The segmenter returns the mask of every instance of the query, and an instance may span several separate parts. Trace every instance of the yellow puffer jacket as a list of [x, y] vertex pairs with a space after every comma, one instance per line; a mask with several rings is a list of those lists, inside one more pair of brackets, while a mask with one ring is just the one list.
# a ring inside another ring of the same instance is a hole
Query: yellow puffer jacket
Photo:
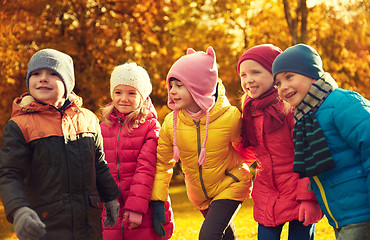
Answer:
[[[236, 107], [231, 106], [225, 94], [225, 90], [220, 80], [218, 86], [218, 96], [215, 106], [211, 109], [207, 145], [206, 143], [207, 161], [203, 167], [198, 165], [198, 157], [205, 134], [205, 127], [206, 117], [204, 117], [198, 122], [193, 121], [183, 110], [179, 110], [177, 125], [177, 144], [180, 150], [180, 159], [182, 163], [182, 169], [185, 176], [185, 181], [188, 197], [192, 204], [201, 210], [207, 209], [211, 201], [221, 199], [229, 199], [239, 201], [243, 201], [250, 196], [251, 184], [251, 179], [252, 175], [241, 157], [234, 149], [233, 144], [237, 144], [240, 140], [241, 116], [240, 112]], [[176, 163], [173, 157], [173, 111], [166, 116], [162, 126], [158, 143], [157, 152], [157, 166], [152, 195], [152, 200], [160, 200], [165, 202], [167, 200], [169, 184], [172, 176], [172, 169]]]

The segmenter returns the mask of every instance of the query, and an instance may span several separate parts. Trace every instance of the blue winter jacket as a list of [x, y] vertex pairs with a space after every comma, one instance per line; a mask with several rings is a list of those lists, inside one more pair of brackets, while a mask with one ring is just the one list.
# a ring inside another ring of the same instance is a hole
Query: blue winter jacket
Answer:
[[370, 221], [370, 117], [370, 101], [364, 98], [357, 93], [350, 91], [337, 88], [331, 93], [319, 108], [315, 115], [322, 129], [325, 136], [335, 164], [334, 168], [322, 174], [310, 178], [313, 189], [323, 211], [327, 217], [329, 224], [335, 228], [339, 228], [345, 225]]

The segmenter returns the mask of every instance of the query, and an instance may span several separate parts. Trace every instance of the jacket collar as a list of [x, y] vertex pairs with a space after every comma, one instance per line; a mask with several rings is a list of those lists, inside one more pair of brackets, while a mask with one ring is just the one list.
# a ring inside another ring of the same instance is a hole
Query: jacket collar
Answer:
[[[54, 108], [57, 112], [59, 110], [53, 106], [52, 105], [43, 103], [38, 101], [34, 98], [27, 92], [18, 97], [13, 101], [12, 108], [12, 113], [11, 117], [12, 117], [28, 113], [41, 112], [45, 111], [49, 111]], [[69, 108], [70, 107], [76, 107], [78, 108], [82, 106], [82, 98], [78, 96], [74, 93], [73, 92], [69, 95], [69, 99], [70, 103], [65, 109]]]

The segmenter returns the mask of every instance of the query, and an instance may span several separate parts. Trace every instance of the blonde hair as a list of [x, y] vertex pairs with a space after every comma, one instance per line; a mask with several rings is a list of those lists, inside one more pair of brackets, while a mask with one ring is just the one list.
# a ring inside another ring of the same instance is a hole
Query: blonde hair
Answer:
[[243, 112], [245, 101], [248, 95], [246, 91], [245, 92], [243, 88], [243, 90], [244, 92], [241, 98], [241, 109]]
[[[127, 114], [125, 120], [124, 119], [124, 124], [126, 128], [129, 133], [135, 128], [138, 128], [140, 124], [144, 123], [149, 113], [148, 109], [151, 103], [150, 97], [145, 100], [144, 101], [141, 97], [140, 100], [138, 107], [131, 112]], [[109, 118], [115, 108], [113, 104], [110, 104], [103, 108], [102, 113], [102, 117], [104, 122], [110, 127], [113, 125], [113, 122], [109, 120]]]

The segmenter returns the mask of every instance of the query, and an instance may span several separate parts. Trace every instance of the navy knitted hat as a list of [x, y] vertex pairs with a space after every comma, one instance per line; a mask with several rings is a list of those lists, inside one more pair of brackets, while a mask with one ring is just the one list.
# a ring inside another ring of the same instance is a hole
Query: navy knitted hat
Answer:
[[276, 75], [283, 72], [292, 72], [304, 75], [311, 78], [317, 80], [321, 78], [324, 73], [322, 62], [321, 58], [315, 49], [310, 46], [303, 44], [298, 44], [291, 47], [287, 48], [284, 52], [277, 56], [273, 63], [272, 67], [272, 71], [274, 79], [275, 80]]
[[75, 80], [73, 62], [72, 58], [68, 55], [59, 51], [52, 49], [44, 49], [35, 53], [31, 58], [29, 62], [28, 67], [26, 82], [27, 89], [29, 92], [29, 80], [31, 73], [37, 70], [44, 69], [48, 69], [54, 71], [58, 76], [64, 83], [66, 89], [65, 94], [66, 100], [72, 91], [75, 85]]

